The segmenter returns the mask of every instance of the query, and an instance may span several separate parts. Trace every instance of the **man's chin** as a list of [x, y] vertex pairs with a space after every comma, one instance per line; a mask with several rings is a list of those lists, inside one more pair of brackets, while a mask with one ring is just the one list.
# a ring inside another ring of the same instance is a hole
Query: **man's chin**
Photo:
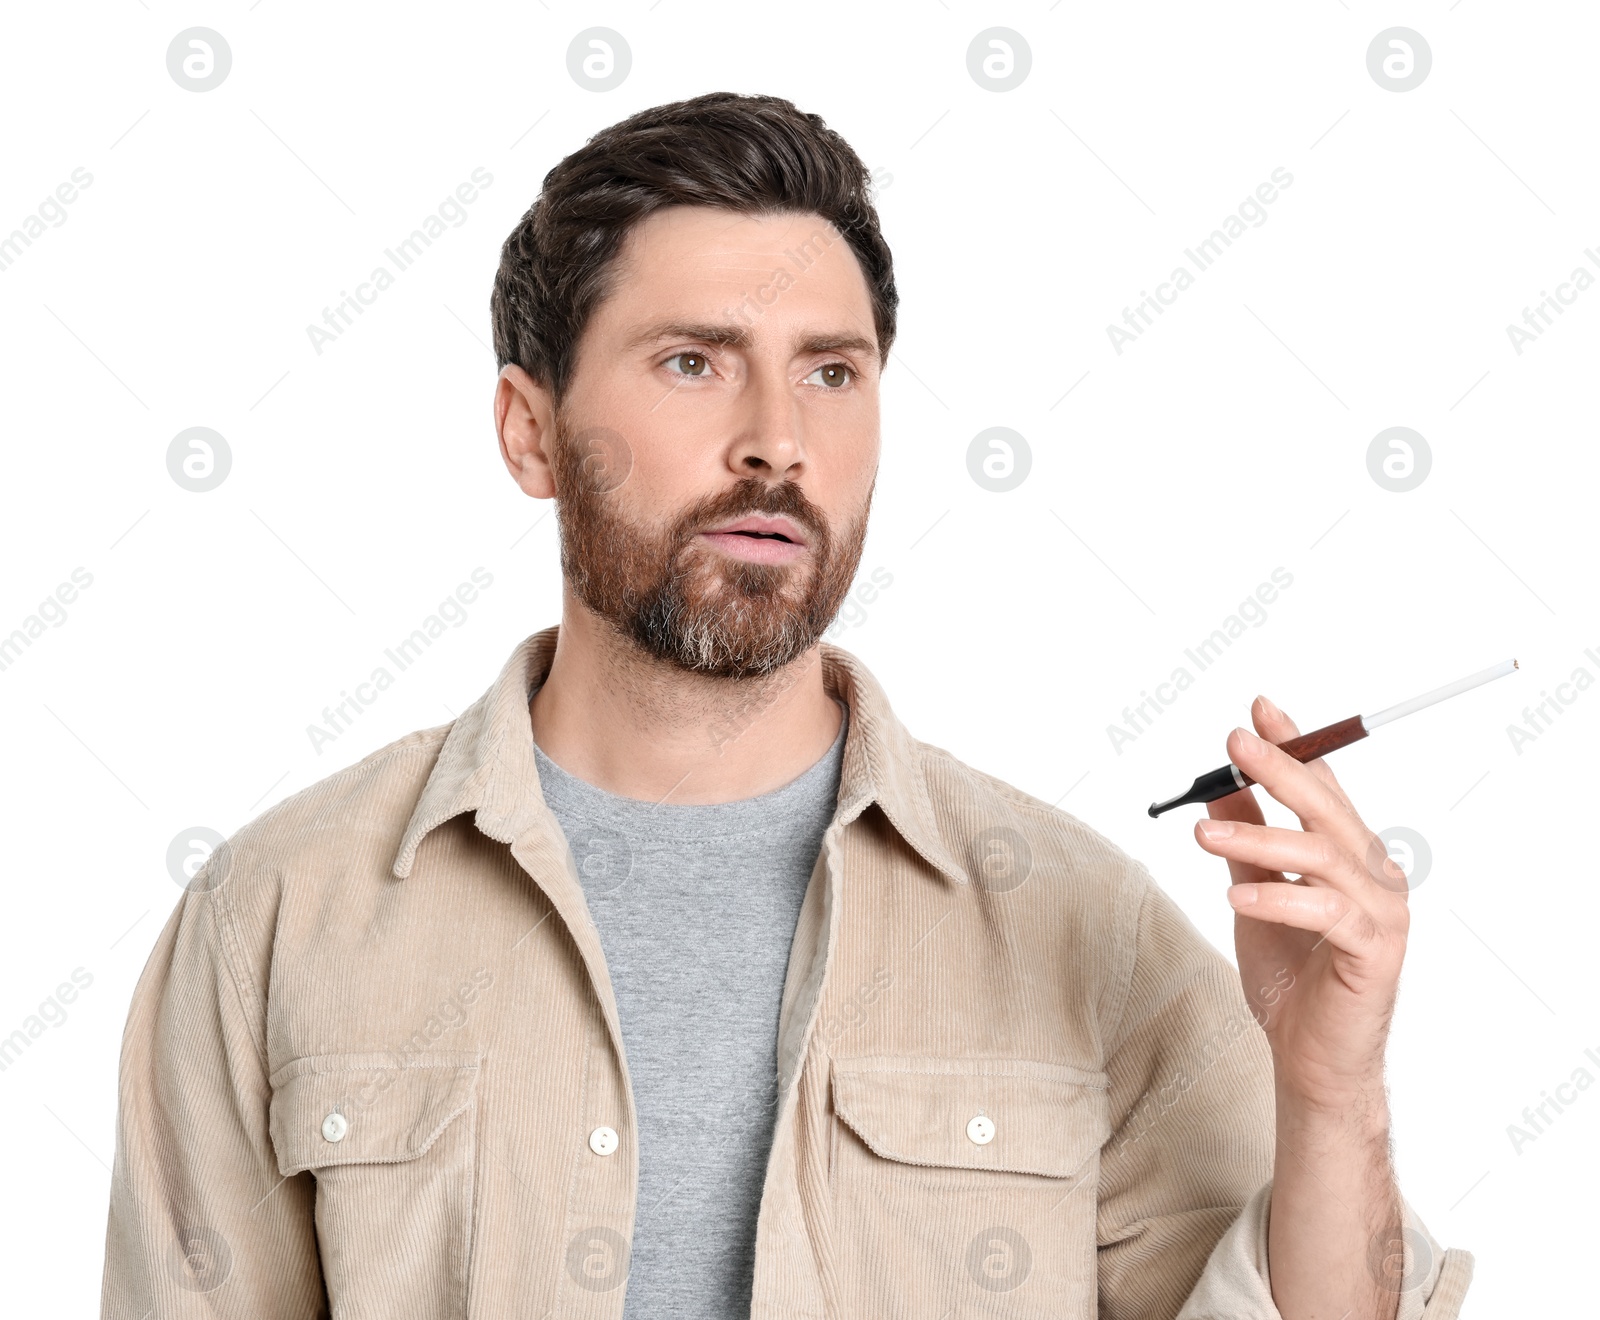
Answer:
[[681, 600], [670, 604], [658, 601], [638, 613], [624, 630], [644, 651], [685, 671], [706, 676], [739, 679], [765, 676], [779, 670], [811, 649], [819, 636], [802, 605], [779, 604], [768, 597], [747, 597], [742, 601]]
[[782, 602], [794, 610], [800, 609], [811, 586], [814, 572], [809, 563], [769, 564], [734, 559], [715, 550], [701, 552], [684, 561], [679, 590], [685, 601], [708, 607], [729, 607]]

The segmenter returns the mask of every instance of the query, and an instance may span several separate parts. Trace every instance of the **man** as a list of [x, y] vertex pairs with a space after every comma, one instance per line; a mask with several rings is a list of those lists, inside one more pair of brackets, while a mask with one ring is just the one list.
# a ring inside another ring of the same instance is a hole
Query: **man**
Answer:
[[872, 1317], [1455, 1317], [1472, 1257], [1440, 1248], [1398, 1195], [1390, 1168], [1382, 1054], [1407, 931], [1405, 883], [1324, 764], [1299, 765], [1273, 746], [1297, 728], [1263, 697], [1228, 756], [1299, 817], [1304, 830], [1266, 828], [1250, 790], [1212, 805], [1195, 838], [1230, 866], [1239, 973], [1211, 948], [1139, 865], [1084, 825], [910, 737], [859, 660], [820, 641], [857, 569], [879, 454], [878, 382], [895, 333], [896, 291], [861, 160], [819, 120], [778, 99], [716, 94], [635, 114], [559, 164], [505, 246], [493, 296], [499, 446], [523, 492], [558, 504], [565, 593], [561, 625], [525, 639], [488, 692], [452, 724], [411, 734], [265, 812], [215, 852], [167, 924], [135, 993], [125, 1040], [102, 1314], [108, 1317]]

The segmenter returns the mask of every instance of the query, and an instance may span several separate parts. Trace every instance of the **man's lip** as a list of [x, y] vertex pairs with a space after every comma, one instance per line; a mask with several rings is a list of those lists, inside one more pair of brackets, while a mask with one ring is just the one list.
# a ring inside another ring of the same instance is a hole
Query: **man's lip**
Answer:
[[804, 535], [796, 524], [786, 517], [750, 516], [706, 530], [706, 534], [719, 535], [742, 533], [757, 533], [781, 536], [797, 546], [803, 547], [807, 544]]

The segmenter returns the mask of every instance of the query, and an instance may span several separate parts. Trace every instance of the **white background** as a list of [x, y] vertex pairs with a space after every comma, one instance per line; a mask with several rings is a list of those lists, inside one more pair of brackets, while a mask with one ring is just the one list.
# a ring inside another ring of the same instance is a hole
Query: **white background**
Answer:
[[[0, 276], [5, 453], [0, 636], [81, 566], [94, 581], [0, 676], [8, 856], [0, 1036], [22, 1028], [77, 967], [93, 982], [0, 1076], [8, 1312], [97, 1315], [121, 1028], [135, 980], [181, 890], [166, 868], [168, 844], [197, 825], [228, 835], [273, 803], [410, 730], [447, 721], [487, 687], [518, 640], [558, 617], [555, 520], [507, 478], [492, 434], [488, 299], [499, 246], [553, 164], [599, 128], [643, 107], [716, 89], [778, 93], [827, 118], [880, 174], [880, 209], [903, 300], [899, 340], [884, 383], [884, 456], [864, 568], [894, 579], [839, 641], [866, 659], [914, 733], [1084, 819], [1145, 862], [1212, 941], [1232, 953], [1224, 869], [1192, 842], [1193, 807], [1152, 822], [1143, 809], [1225, 759], [1223, 737], [1264, 690], [1308, 728], [1392, 702], [1515, 654], [1519, 674], [1390, 728], [1333, 761], [1371, 826], [1414, 828], [1430, 845], [1389, 1057], [1401, 1186], [1439, 1240], [1477, 1253], [1469, 1316], [1589, 1313], [1598, 1086], [1517, 1151], [1506, 1128], [1581, 1067], [1600, 1079], [1593, 950], [1592, 759], [1600, 692], [1591, 686], [1519, 752], [1506, 728], [1580, 666], [1600, 679], [1600, 623], [1593, 598], [1594, 370], [1600, 291], [1585, 291], [1520, 355], [1505, 330], [1600, 247], [1593, 9], [1580, 5], [1303, 3], [1230, 6], [922, 3], [766, 8], [682, 3], [406, 6], [116, 2], [8, 6], [0, 49], [0, 235], [19, 225], [80, 166], [94, 181]], [[494, 576], [467, 616], [320, 754], [305, 731], [478, 566]], [[319, 356], [305, 330], [481, 165], [494, 181], [434, 246]], [[1106, 330], [1281, 166], [1294, 180], [1246, 233], [1121, 355]], [[1117, 751], [1106, 731], [1279, 566], [1294, 584], [1140, 736]], [[1025, 435], [1033, 468], [1020, 488], [997, 495], [968, 476], [967, 445], [991, 425]], [[225, 436], [233, 469], [216, 490], [191, 493], [167, 474], [168, 443], [194, 425]], [[1386, 91], [1367, 72], [1368, 43], [1396, 24], [1425, 36], [1433, 68], [1414, 91]], [[186, 91], [167, 72], [168, 43], [196, 24], [224, 35], [233, 68], [214, 91]], [[1368, 443], [1391, 425], [1422, 433], [1433, 467], [1416, 490], [1392, 493], [1368, 475]], [[1024, 36], [1033, 68], [1015, 91], [988, 91], [967, 72], [968, 43], [993, 24]], [[568, 43], [595, 24], [623, 34], [633, 69], [614, 91], [581, 88], [567, 71]]]

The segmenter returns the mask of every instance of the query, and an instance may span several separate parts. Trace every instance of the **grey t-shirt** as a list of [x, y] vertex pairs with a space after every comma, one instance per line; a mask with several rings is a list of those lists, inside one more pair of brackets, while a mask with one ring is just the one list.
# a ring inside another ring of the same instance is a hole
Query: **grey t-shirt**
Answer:
[[565, 772], [535, 746], [540, 788], [572, 847], [614, 989], [638, 1119], [639, 1193], [625, 1298], [624, 1320], [748, 1320], [751, 1302], [756, 1224], [776, 1113], [776, 1038], [782, 990], [800, 906], [836, 803], [846, 729], [844, 722], [825, 756], [793, 782], [761, 796], [715, 805], [656, 804], [612, 795]]

